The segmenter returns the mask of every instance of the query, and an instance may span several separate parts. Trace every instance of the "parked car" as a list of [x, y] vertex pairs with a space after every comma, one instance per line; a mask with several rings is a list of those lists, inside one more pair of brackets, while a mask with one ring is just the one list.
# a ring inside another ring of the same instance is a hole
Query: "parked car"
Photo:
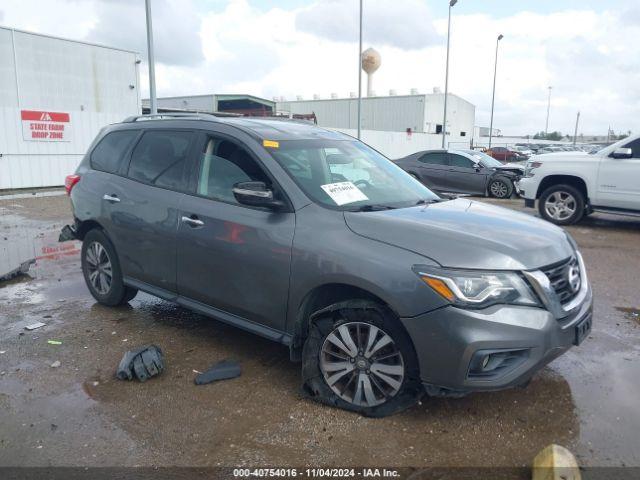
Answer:
[[399, 166], [415, 178], [437, 192], [492, 196], [499, 198], [507, 198], [511, 196], [514, 190], [514, 184], [523, 172], [524, 166], [519, 172], [509, 167], [504, 168], [503, 164], [484, 153], [474, 150], [429, 150], [416, 153], [394, 161]]
[[513, 147], [513, 150], [520, 154], [520, 156], [518, 160], [526, 160], [534, 154], [533, 150], [526, 146], [517, 145]]
[[522, 160], [526, 160], [525, 156], [521, 154], [517, 151], [504, 147], [498, 147], [492, 147], [485, 152], [491, 157], [504, 163], [512, 162]]
[[98, 302], [110, 306], [127, 303], [141, 290], [288, 346], [292, 360], [301, 361], [304, 392], [320, 402], [374, 416], [388, 415], [411, 405], [423, 394], [459, 396], [472, 391], [496, 390], [525, 384], [537, 370], [588, 336], [592, 320], [592, 295], [581, 254], [572, 238], [561, 229], [534, 217], [463, 198], [443, 200], [374, 150], [346, 135], [304, 123], [261, 119], [167, 114], [133, 117], [102, 129], [75, 173], [66, 179], [75, 223], [62, 229], [61, 239], [82, 239], [81, 267], [89, 291]]
[[594, 211], [640, 216], [640, 136], [627, 138], [593, 153], [577, 152], [552, 153], [532, 158], [527, 164], [524, 176], [518, 183], [518, 188], [525, 199], [526, 206], [534, 208], [537, 199], [539, 213], [544, 219], [559, 225], [569, 225], [577, 222]]

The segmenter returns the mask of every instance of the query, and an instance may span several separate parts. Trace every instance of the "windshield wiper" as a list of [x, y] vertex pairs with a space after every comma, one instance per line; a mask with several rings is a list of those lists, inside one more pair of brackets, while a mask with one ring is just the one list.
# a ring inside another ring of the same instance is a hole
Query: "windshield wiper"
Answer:
[[356, 208], [350, 211], [363, 212], [370, 212], [375, 211], [390, 210], [398, 208], [389, 205], [377, 204], [372, 204], [370, 205], [364, 205]]
[[415, 204], [417, 206], [421, 205], [425, 205], [434, 203], [438, 203], [444, 200], [442, 199], [430, 199], [428, 200], [424, 199], [420, 199], [422, 200], [418, 200]]

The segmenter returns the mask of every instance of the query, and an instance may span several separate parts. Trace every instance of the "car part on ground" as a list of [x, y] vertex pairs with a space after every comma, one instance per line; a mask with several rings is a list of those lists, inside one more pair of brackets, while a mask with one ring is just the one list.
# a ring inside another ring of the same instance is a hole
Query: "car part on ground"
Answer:
[[304, 346], [302, 371], [304, 390], [312, 398], [320, 402], [360, 413], [366, 416], [379, 417], [399, 412], [413, 405], [422, 394], [414, 349], [405, 331], [400, 328], [394, 315], [386, 307], [367, 300], [351, 300], [332, 305], [314, 313], [310, 318], [311, 326]]
[[239, 363], [231, 360], [224, 360], [217, 363], [205, 372], [200, 373], [195, 377], [194, 382], [197, 385], [202, 385], [214, 382], [215, 381], [230, 379], [235, 378], [241, 375], [241, 367]]
[[165, 368], [162, 350], [157, 345], [146, 345], [126, 352], [120, 362], [116, 372], [116, 377], [121, 380], [130, 380], [137, 379], [142, 382], [163, 372]]

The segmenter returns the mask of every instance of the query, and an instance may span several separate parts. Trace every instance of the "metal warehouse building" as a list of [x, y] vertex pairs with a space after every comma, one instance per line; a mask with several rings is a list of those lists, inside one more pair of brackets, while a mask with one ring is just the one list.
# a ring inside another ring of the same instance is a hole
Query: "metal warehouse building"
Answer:
[[[436, 135], [442, 133], [442, 123], [444, 104], [444, 94], [440, 93], [425, 94], [397, 95], [366, 97], [362, 99], [362, 114], [361, 127], [363, 131], [400, 132], [411, 135], [416, 134]], [[278, 102], [276, 107], [278, 112], [294, 114], [315, 114], [318, 125], [349, 132], [357, 130], [357, 98], [332, 98], [328, 99], [287, 101]], [[475, 105], [453, 94], [449, 94], [447, 109], [447, 138], [449, 144], [469, 144], [474, 132], [475, 114]]]
[[[179, 110], [205, 112], [211, 113], [215, 112], [220, 113], [228, 113], [252, 116], [270, 116], [274, 114], [275, 110], [275, 102], [251, 95], [241, 94], [205, 94], [203, 95], [179, 96], [157, 98], [157, 106], [159, 111], [168, 110]], [[142, 99], [143, 110], [149, 109], [149, 99]]]
[[0, 27], [0, 189], [39, 187], [62, 185], [66, 175], [73, 172], [101, 127], [140, 112], [138, 56], [133, 52]]

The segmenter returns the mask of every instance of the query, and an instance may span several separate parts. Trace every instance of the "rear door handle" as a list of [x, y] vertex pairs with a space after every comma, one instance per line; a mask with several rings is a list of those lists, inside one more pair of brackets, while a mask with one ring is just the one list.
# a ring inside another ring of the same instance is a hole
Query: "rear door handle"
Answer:
[[112, 195], [107, 194], [103, 195], [102, 199], [111, 203], [117, 203], [121, 201], [118, 197], [118, 196], [114, 194]]
[[204, 222], [198, 219], [197, 216], [193, 215], [191, 217], [183, 216], [181, 217], [181, 221], [191, 226], [192, 227], [197, 227], [204, 226]]

